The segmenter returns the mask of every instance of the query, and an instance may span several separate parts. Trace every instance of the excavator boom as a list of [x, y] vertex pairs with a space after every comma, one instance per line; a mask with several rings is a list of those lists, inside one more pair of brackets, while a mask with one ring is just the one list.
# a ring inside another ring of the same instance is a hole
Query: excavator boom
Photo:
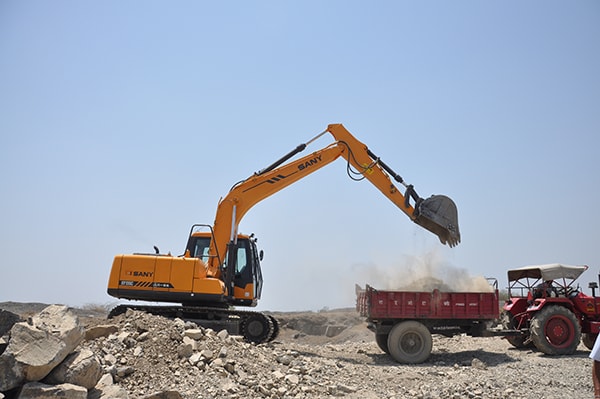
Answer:
[[[330, 124], [327, 129], [304, 144], [303, 143], [274, 163], [233, 186], [229, 193], [219, 203], [213, 227], [215, 237], [211, 245], [211, 254], [226, 253], [228, 244], [236, 240], [239, 222], [249, 209], [262, 200], [329, 164], [340, 157], [344, 157], [355, 175], [354, 180], [367, 179], [414, 222], [437, 236], [442, 243], [454, 248], [460, 241], [456, 204], [449, 197], [442, 195], [434, 195], [426, 199], [421, 198], [416, 192], [413, 186], [405, 183], [403, 179], [353, 135], [341, 124]], [[290, 161], [294, 156], [303, 151], [313, 142], [327, 133], [331, 133], [335, 141], [323, 148], [301, 158]], [[209, 275], [219, 276], [222, 260], [214, 255], [209, 263]], [[395, 185], [392, 179], [404, 187], [403, 191]]]

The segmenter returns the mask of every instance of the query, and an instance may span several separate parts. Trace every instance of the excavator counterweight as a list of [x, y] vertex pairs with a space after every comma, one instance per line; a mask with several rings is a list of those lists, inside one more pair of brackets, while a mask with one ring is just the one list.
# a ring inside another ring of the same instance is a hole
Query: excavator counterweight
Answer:
[[432, 195], [432, 196], [419, 202], [416, 206], [414, 222], [422, 227], [438, 236], [442, 244], [446, 244], [453, 247], [460, 243], [460, 235], [458, 223], [458, 214], [456, 205], [449, 197], [442, 195]]

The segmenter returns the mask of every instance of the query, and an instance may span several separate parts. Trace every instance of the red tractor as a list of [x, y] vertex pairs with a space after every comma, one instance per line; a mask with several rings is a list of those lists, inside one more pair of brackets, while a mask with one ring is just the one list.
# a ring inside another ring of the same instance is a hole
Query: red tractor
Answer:
[[592, 291], [592, 296], [582, 293], [575, 281], [588, 267], [557, 264], [546, 264], [548, 265], [529, 266], [508, 271], [508, 298], [504, 304], [501, 318], [504, 329], [521, 331], [521, 335], [512, 335], [505, 337], [514, 347], [521, 348], [533, 345], [540, 351], [549, 355], [564, 355], [574, 353], [582, 337], [585, 346], [591, 350], [600, 330], [600, 297], [596, 297], [596, 290], [598, 283], [592, 281], [589, 285]]

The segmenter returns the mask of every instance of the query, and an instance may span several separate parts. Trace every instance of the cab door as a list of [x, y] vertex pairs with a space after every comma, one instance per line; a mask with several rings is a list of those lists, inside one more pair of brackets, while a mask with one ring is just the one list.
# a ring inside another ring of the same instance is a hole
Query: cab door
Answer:
[[237, 259], [234, 277], [234, 299], [236, 303], [247, 306], [253, 306], [260, 297], [262, 286], [262, 276], [260, 266], [260, 261], [256, 250], [256, 246], [254, 242], [247, 239], [239, 239], [237, 249]]

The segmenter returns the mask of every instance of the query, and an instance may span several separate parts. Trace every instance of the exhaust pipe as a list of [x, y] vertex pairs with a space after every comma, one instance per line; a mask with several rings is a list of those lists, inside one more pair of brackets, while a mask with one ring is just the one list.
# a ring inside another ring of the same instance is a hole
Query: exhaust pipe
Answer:
[[460, 235], [458, 223], [458, 213], [456, 205], [449, 197], [442, 195], [433, 195], [426, 199], [420, 199], [416, 205], [413, 221], [427, 230], [437, 235], [441, 243], [454, 247], [460, 243]]

